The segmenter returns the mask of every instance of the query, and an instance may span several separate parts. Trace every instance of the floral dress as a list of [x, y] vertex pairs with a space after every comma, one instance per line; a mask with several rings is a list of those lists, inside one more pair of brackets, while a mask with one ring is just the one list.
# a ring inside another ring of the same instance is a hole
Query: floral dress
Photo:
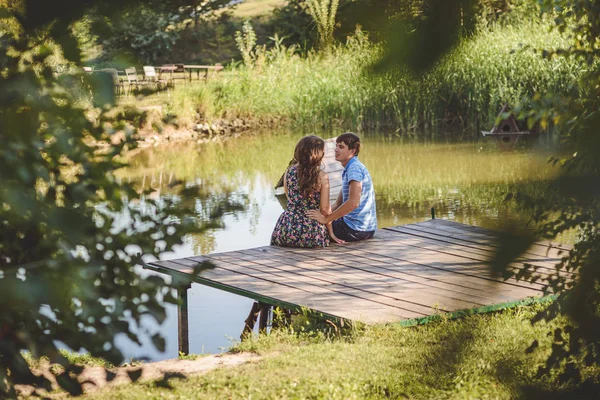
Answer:
[[288, 197], [287, 208], [278, 219], [271, 238], [271, 245], [290, 247], [311, 248], [329, 246], [329, 240], [328, 232], [325, 226], [306, 216], [306, 211], [313, 209], [318, 210], [320, 207], [320, 192], [315, 192], [311, 197], [307, 198], [300, 192], [298, 179], [297, 166], [293, 166], [289, 169], [285, 179], [288, 192]]

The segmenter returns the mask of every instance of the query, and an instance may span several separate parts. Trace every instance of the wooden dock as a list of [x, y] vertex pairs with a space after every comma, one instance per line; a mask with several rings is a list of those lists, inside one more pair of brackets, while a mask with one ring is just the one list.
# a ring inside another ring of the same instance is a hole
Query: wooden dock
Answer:
[[[191, 278], [195, 282], [254, 299], [263, 304], [293, 309], [304, 307], [320, 312], [325, 315], [370, 323], [394, 323], [421, 320], [441, 312], [483, 312], [516, 304], [521, 300], [542, 297], [542, 283], [532, 283], [494, 276], [487, 263], [497, 247], [497, 236], [494, 231], [439, 219], [378, 230], [374, 238], [366, 241], [317, 249], [301, 249], [270, 246], [152, 263], [147, 268], [172, 275], [190, 274], [199, 262], [211, 261], [216, 267]], [[567, 250], [555, 244], [536, 243], [519, 259], [512, 264], [511, 268], [522, 269], [526, 263], [539, 267], [538, 272], [543, 278], [556, 273], [555, 266]], [[180, 314], [180, 320], [187, 325], [187, 315]], [[180, 331], [180, 338], [188, 334]]]

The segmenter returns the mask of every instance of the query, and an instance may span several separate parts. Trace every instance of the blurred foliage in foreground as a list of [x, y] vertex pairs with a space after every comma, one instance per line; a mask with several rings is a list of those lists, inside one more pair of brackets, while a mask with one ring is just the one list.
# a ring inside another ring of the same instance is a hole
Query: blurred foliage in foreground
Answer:
[[[517, 194], [517, 202], [534, 213], [533, 221], [540, 225], [538, 233], [541, 238], [552, 238], [568, 230], [577, 230], [579, 239], [571, 250], [565, 253], [555, 275], [546, 281], [546, 292], [558, 294], [558, 300], [550, 307], [532, 320], [552, 320], [562, 313], [568, 316], [571, 322], [565, 329], [558, 329], [553, 332], [554, 341], [553, 350], [540, 374], [556, 369], [561, 371], [560, 382], [573, 381], [589, 388], [596, 396], [600, 396], [600, 383], [589, 379], [583, 379], [578, 364], [582, 359], [586, 365], [600, 366], [600, 137], [600, 70], [597, 66], [600, 55], [600, 3], [580, 0], [575, 1], [539, 0], [543, 12], [555, 12], [555, 29], [570, 35], [570, 46], [553, 50], [541, 49], [545, 58], [573, 58], [579, 60], [585, 72], [581, 78], [579, 93], [538, 93], [533, 99], [532, 106], [518, 110], [531, 126], [538, 122], [542, 127], [553, 125], [560, 134], [562, 145], [571, 154], [566, 157], [551, 157], [550, 162], [560, 167], [561, 175], [555, 181], [555, 185], [563, 195], [561, 202], [544, 202], [539, 199]], [[532, 275], [529, 280], [537, 279], [534, 268], [530, 268]]]
[[[536, 49], [547, 59], [563, 58], [577, 61], [581, 65], [582, 75], [576, 84], [581, 89], [556, 92], [538, 92], [515, 110], [519, 117], [527, 120], [530, 127], [539, 124], [543, 129], [550, 127], [559, 134], [561, 152], [568, 151], [569, 157], [551, 157], [550, 162], [559, 167], [561, 174], [553, 183], [563, 194], [560, 201], [518, 193], [508, 197], [533, 214], [533, 221], [539, 227], [536, 234], [526, 238], [508, 234], [495, 260], [495, 268], [506, 277], [512, 274], [505, 269], [507, 264], [520, 254], [534, 239], [551, 239], [569, 230], [577, 230], [579, 238], [572, 249], [563, 251], [563, 258], [552, 277], [541, 279], [532, 266], [516, 278], [545, 283], [545, 293], [557, 295], [557, 300], [549, 307], [535, 316], [532, 321], [553, 320], [562, 314], [568, 316], [570, 323], [563, 329], [557, 329], [550, 333], [554, 341], [552, 351], [539, 371], [540, 376], [556, 369], [561, 383], [571, 382], [578, 384], [589, 394], [600, 395], [600, 386], [596, 378], [583, 378], [580, 369], [581, 362], [589, 366], [600, 366], [600, 134], [600, 71], [597, 67], [600, 54], [600, 3], [587, 1], [539, 0], [538, 4], [542, 14], [553, 18], [555, 29], [568, 36], [568, 44], [554, 49], [540, 48]], [[428, 67], [445, 51], [451, 48], [454, 42], [450, 40], [441, 42], [440, 46], [427, 54], [423, 53], [421, 44], [442, 36], [456, 38], [461, 25], [459, 16], [468, 5], [468, 1], [447, 2], [431, 1], [436, 4], [425, 23], [412, 32], [404, 29], [390, 42], [390, 49], [384, 63], [401, 63], [418, 71]], [[538, 344], [537, 339], [528, 350], [534, 351]]]
[[[44, 356], [63, 367], [53, 370], [59, 385], [71, 394], [81, 394], [81, 386], [76, 377], [82, 370], [58, 351], [58, 346], [66, 346], [75, 351], [84, 350], [113, 364], [120, 364], [124, 358], [115, 344], [115, 337], [124, 335], [137, 344], [140, 336], [149, 336], [160, 351], [165, 347], [165, 339], [148, 329], [144, 321], [154, 320], [160, 323], [166, 318], [165, 303], [177, 303], [172, 290], [187, 282], [166, 283], [163, 278], [141, 272], [142, 256], [152, 258], [182, 242], [185, 233], [206, 229], [226, 208], [218, 203], [206, 219], [197, 218], [192, 208], [181, 203], [182, 192], [152, 200], [145, 191], [138, 193], [131, 184], [118, 184], [113, 171], [124, 166], [118, 161], [124, 152], [136, 147], [134, 122], [108, 115], [115, 101], [111, 79], [103, 74], [84, 75], [77, 72], [81, 53], [72, 34], [72, 22], [80, 18], [91, 7], [110, 7], [113, 11], [128, 1], [63, 1], [21, 0], [0, 3], [0, 195], [0, 358], [0, 397], [16, 397], [15, 384], [28, 384], [39, 390], [50, 390], [50, 380], [31, 371], [22, 351], [36, 358]], [[198, 197], [210, 195], [189, 186], [187, 192], [198, 192]], [[114, 376], [107, 370], [107, 381]], [[140, 373], [131, 373], [132, 380]]]

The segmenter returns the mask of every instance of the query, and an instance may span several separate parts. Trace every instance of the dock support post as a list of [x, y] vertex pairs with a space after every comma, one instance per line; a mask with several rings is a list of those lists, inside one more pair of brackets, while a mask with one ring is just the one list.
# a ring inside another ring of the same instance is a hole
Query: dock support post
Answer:
[[245, 325], [241, 335], [239, 339], [243, 340], [250, 334], [252, 333], [255, 324], [259, 314], [260, 310], [259, 302], [254, 302], [251, 309], [249, 314], [245, 321]]
[[180, 354], [182, 353], [186, 355], [189, 354], [189, 330], [188, 307], [188, 291], [191, 287], [191, 284], [178, 289], [178, 298], [180, 299], [180, 303], [178, 307], [178, 350]]
[[434, 207], [431, 207], [431, 219], [435, 219], [435, 211]]
[[260, 313], [259, 326], [259, 333], [266, 333], [267, 325], [268, 321], [269, 311], [271, 307], [270, 305], [265, 303], [259, 302]]

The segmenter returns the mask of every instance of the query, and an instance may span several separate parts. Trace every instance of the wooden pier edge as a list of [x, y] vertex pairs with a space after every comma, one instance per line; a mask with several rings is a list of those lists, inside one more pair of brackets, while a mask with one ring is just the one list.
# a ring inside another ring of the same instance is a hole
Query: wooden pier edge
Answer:
[[[178, 291], [178, 297], [182, 299], [182, 303], [178, 307], [178, 352], [185, 355], [189, 355], [189, 326], [188, 303], [187, 292], [193, 282], [229, 292], [248, 298], [253, 299], [260, 304], [260, 316], [265, 319], [260, 321], [262, 331], [266, 330], [266, 318], [268, 310], [271, 306], [286, 309], [293, 312], [300, 311], [305, 307], [294, 304], [281, 301], [270, 297], [262, 296], [256, 293], [206, 280], [198, 276], [194, 276], [176, 271], [165, 271], [162, 267], [155, 266], [151, 263], [144, 263], [143, 268], [174, 277], [190, 281], [189, 285]], [[318, 311], [316, 311], [324, 317], [339, 319], [341, 317]], [[242, 332], [241, 339], [246, 332], [246, 326]]]
[[552, 302], [559, 296], [555, 294], [541, 297], [531, 297], [515, 301], [500, 303], [486, 306], [441, 313], [419, 318], [408, 319], [397, 322], [400, 326], [408, 327], [426, 324], [439, 321], [443, 319], [456, 319], [472, 315], [482, 314], [509, 309], [521, 306], [527, 306], [535, 304], [544, 304]]
[[[559, 296], [555, 294], [539, 297], [530, 297], [523, 299], [468, 309], [459, 310], [450, 312], [445, 312], [428, 316], [403, 320], [395, 322], [401, 326], [406, 327], [416, 326], [439, 321], [443, 318], [448, 319], [456, 319], [471, 315], [482, 314], [528, 305], [549, 303], [555, 300]], [[280, 300], [226, 285], [220, 284], [216, 282], [204, 279], [199, 276], [191, 276], [182, 272], [172, 271], [166, 271], [162, 268], [151, 263], [147, 263], [142, 268], [161, 273], [166, 273], [174, 277], [179, 277], [190, 280], [193, 282], [229, 292], [254, 300], [260, 303], [276, 307], [280, 307], [292, 311], [301, 311], [304, 307], [300, 305], [285, 302]], [[315, 310], [325, 318], [341, 319], [342, 317]]]
[[[286, 302], [278, 299], [258, 294], [250, 291], [204, 279], [199, 276], [193, 276], [185, 273], [174, 271], [167, 271], [163, 268], [156, 266], [151, 263], [146, 263], [142, 268], [183, 279], [221, 290], [263, 303], [268, 304], [272, 306], [279, 307], [296, 312], [308, 307]], [[314, 310], [324, 317], [337, 319], [343, 317], [316, 310]]]

